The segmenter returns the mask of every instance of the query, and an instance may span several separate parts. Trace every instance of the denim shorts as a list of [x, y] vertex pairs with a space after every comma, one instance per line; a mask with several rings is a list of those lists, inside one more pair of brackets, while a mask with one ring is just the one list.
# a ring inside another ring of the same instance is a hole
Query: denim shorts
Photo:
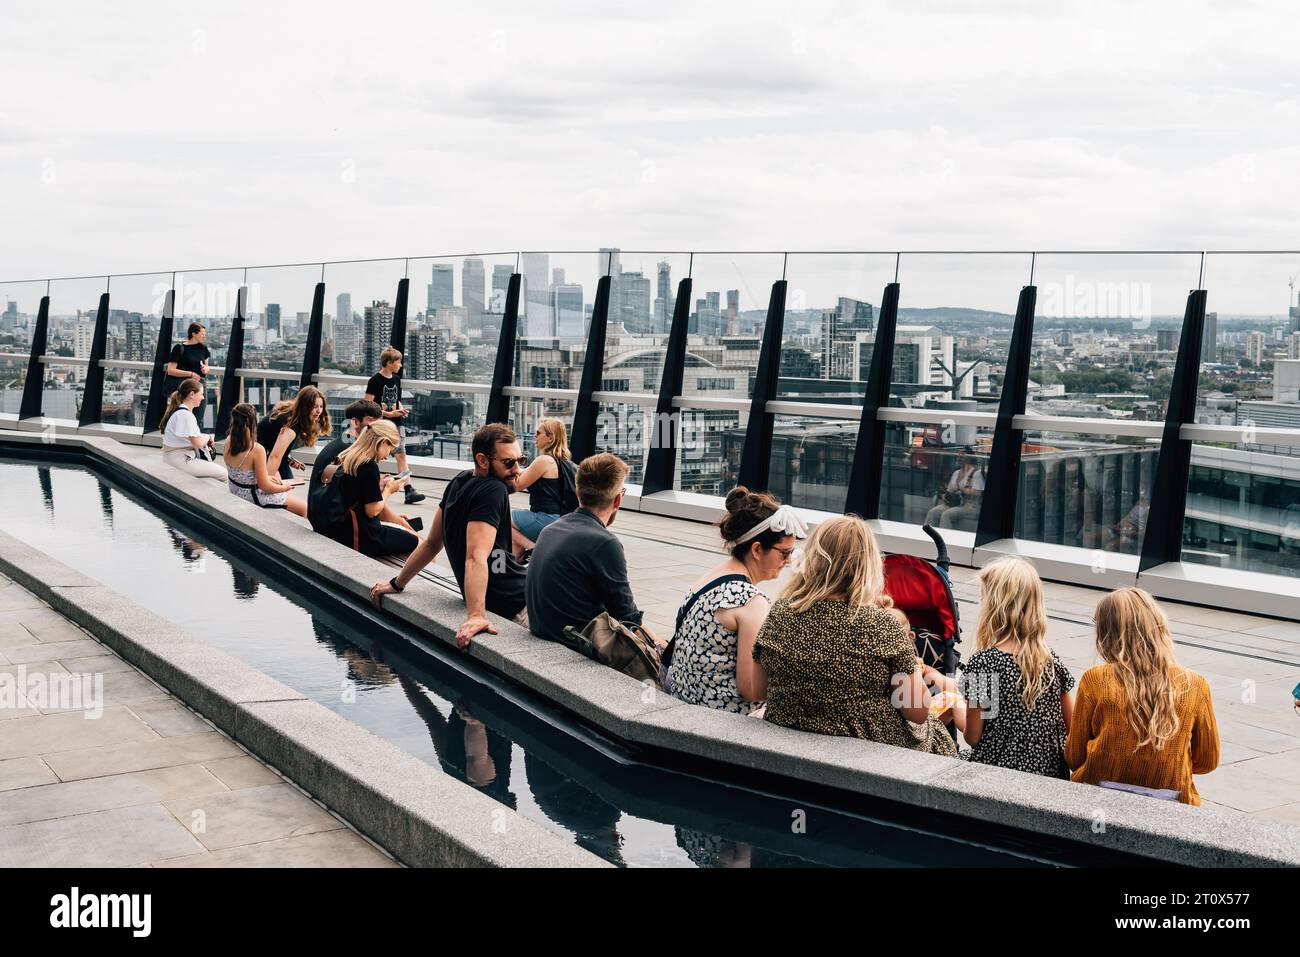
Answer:
[[522, 509], [512, 509], [512, 521], [516, 528], [529, 539], [535, 542], [543, 529], [552, 522], [559, 518], [559, 515], [538, 512]]

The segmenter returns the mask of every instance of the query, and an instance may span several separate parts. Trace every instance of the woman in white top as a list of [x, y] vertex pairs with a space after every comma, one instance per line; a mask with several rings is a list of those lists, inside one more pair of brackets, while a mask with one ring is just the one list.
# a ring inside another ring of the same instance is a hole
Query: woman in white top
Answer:
[[984, 475], [976, 461], [964, 450], [958, 452], [957, 465], [946, 487], [941, 494], [941, 500], [927, 513], [925, 524], [946, 529], [958, 529], [973, 530], [978, 522], [982, 495], [985, 489]]
[[194, 379], [185, 379], [170, 397], [160, 425], [163, 436], [162, 454], [164, 462], [190, 475], [227, 480], [227, 470], [222, 464], [200, 457], [199, 450], [212, 448], [213, 438], [202, 434], [193, 411], [203, 400], [203, 392], [200, 382]]

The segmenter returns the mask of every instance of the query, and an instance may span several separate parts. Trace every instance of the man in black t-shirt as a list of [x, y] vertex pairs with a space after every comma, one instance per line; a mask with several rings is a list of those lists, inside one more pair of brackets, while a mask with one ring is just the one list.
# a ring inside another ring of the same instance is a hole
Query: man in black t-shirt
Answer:
[[475, 634], [497, 632], [485, 615], [487, 610], [527, 626], [525, 567], [513, 557], [509, 498], [525, 460], [513, 430], [503, 424], [488, 424], [476, 431], [472, 443], [475, 467], [458, 474], [448, 485], [428, 533], [394, 578], [377, 584], [371, 590], [372, 602], [379, 608], [382, 595], [400, 591], [445, 548], [467, 606], [467, 617], [456, 633], [459, 647], [466, 648]]
[[194, 322], [189, 325], [186, 340], [172, 347], [166, 367], [165, 396], [170, 397], [180, 386], [185, 379], [196, 379], [203, 387], [203, 401], [193, 410], [196, 419], [202, 428], [207, 395], [205, 379], [208, 373], [208, 361], [211, 354], [206, 344], [206, 328], [200, 323]]
[[[406, 472], [408, 468], [406, 451], [404, 422], [410, 411], [402, 405], [402, 353], [391, 345], [380, 353], [381, 369], [371, 377], [366, 386], [365, 398], [378, 404], [381, 408], [383, 417], [392, 421], [398, 429], [400, 442], [395, 454], [398, 473]], [[426, 496], [415, 491], [408, 481], [405, 492], [405, 503], [409, 505], [423, 501]]]
[[337, 463], [338, 458], [365, 425], [381, 418], [382, 411], [376, 403], [362, 399], [352, 402], [345, 410], [345, 417], [350, 422], [342, 437], [329, 441], [318, 454], [312, 466], [307, 490], [308, 516], [314, 529], [320, 531], [313, 519], [313, 506], [333, 474], [333, 469], [326, 470]]

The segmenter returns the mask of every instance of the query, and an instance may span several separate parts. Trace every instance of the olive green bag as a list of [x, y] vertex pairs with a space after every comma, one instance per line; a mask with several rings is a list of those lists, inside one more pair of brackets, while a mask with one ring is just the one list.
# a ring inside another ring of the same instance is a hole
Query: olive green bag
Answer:
[[641, 681], [649, 679], [657, 684], [660, 668], [660, 646], [653, 634], [640, 625], [619, 622], [604, 611], [580, 631], [572, 626], [565, 626], [562, 643], [592, 659]]

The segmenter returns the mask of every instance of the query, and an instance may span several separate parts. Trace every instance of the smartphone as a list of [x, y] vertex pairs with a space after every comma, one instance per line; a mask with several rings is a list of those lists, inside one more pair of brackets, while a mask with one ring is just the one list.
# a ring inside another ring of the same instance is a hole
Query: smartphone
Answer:
[[412, 474], [410, 469], [406, 469], [397, 473], [394, 477], [395, 480], [400, 480], [405, 478], [409, 478]]
[[301, 486], [305, 483], [303, 479], [295, 478], [290, 478], [292, 479], [283, 480], [283, 484], [293, 487]]

